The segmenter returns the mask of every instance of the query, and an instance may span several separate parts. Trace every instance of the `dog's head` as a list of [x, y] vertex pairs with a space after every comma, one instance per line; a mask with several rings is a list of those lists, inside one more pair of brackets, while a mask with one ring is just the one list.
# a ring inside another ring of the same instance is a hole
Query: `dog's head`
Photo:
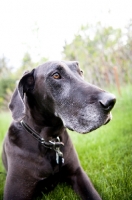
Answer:
[[13, 117], [15, 120], [19, 120], [24, 117], [26, 111], [26, 107], [25, 105], [29, 104], [30, 110], [37, 108], [39, 112], [43, 113], [45, 115], [52, 114], [52, 116], [59, 118], [62, 120], [64, 126], [72, 130], [82, 133], [86, 133], [96, 129], [105, 124], [109, 122], [111, 118], [111, 114], [110, 112], [114, 105], [116, 101], [115, 96], [99, 88], [84, 81], [82, 72], [79, 68], [78, 62], [74, 61], [68, 62], [62, 61], [60, 62], [48, 62], [31, 71], [26, 73], [21, 79], [19, 83], [17, 88], [14, 93], [9, 107], [13, 113]]

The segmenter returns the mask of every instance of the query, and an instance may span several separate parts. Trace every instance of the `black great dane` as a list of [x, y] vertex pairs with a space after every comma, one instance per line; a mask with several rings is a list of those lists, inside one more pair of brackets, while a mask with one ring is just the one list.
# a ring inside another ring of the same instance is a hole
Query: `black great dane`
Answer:
[[13, 119], [4, 142], [3, 151], [3, 162], [7, 172], [4, 194], [4, 200], [30, 200], [43, 191], [44, 192], [52, 189], [58, 182], [63, 181], [70, 183], [75, 192], [84, 200], [101, 200], [101, 198], [95, 189], [80, 165], [77, 155], [70, 138], [65, 128], [84, 134], [92, 131], [109, 122], [111, 118], [111, 114], [110, 112], [116, 101], [115, 96], [95, 86], [90, 84], [83, 80], [82, 72], [79, 68], [78, 62], [74, 61], [53, 61], [51, 62], [47, 62], [40, 66], [34, 69], [30, 72], [26, 72], [20, 80], [17, 87], [14, 92], [9, 107], [12, 112]]

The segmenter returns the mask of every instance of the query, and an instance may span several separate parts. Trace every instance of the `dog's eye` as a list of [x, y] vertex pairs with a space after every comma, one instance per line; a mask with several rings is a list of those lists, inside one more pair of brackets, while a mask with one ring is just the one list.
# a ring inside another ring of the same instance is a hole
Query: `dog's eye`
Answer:
[[80, 71], [83, 76], [83, 71], [81, 69]]
[[81, 73], [80, 75], [82, 76], [83, 79], [84, 77], [84, 75], [82, 70], [80, 70], [80, 74]]
[[54, 79], [61, 79], [61, 77], [59, 73], [54, 73], [53, 76]]

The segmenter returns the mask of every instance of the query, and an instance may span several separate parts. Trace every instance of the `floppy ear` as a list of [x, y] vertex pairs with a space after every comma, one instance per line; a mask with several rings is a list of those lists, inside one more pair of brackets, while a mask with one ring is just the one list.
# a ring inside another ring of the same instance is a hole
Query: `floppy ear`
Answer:
[[9, 105], [10, 111], [11, 109], [13, 119], [17, 121], [21, 120], [24, 117], [25, 113], [25, 108], [24, 97], [24, 93], [31, 92], [34, 88], [35, 81], [34, 77], [34, 73], [35, 69], [34, 69], [30, 72], [26, 72], [20, 80], [16, 89], [15, 90], [10, 103]]

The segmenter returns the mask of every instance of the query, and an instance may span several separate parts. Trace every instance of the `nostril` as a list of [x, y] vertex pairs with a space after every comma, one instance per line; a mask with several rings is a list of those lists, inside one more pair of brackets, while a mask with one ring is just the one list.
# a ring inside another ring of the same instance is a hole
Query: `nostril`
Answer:
[[110, 99], [104, 100], [106, 99], [102, 100], [99, 100], [99, 102], [101, 106], [104, 110], [109, 111], [114, 107], [116, 100], [116, 98], [112, 98]]

